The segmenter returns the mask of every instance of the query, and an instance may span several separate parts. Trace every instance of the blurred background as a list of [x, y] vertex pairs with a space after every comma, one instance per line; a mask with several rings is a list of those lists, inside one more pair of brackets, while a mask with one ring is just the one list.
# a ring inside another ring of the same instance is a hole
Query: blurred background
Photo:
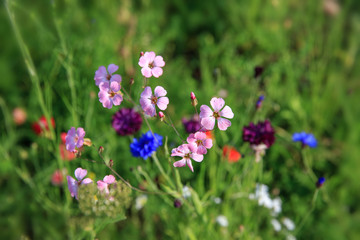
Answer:
[[[120, 108], [104, 109], [98, 101], [94, 75], [99, 66], [114, 63], [119, 66], [123, 87], [129, 90], [131, 77], [136, 81], [131, 87], [133, 97], [137, 102], [143, 82], [138, 62], [140, 51], [154, 51], [166, 61], [163, 77], [150, 79], [150, 86], [163, 86], [168, 92], [170, 103], [168, 111], [178, 129], [185, 135], [181, 120], [192, 116], [194, 109], [188, 101], [190, 92], [194, 91], [200, 104], [208, 104], [212, 96], [223, 97], [236, 114], [231, 127], [226, 133], [214, 132], [221, 156], [221, 146], [231, 145], [246, 155], [237, 164], [221, 163], [225, 177], [231, 169], [233, 176], [242, 172], [244, 162], [253, 160], [249, 146], [242, 141], [242, 127], [253, 121], [269, 119], [275, 129], [277, 140], [264, 158], [264, 170], [263, 183], [269, 185], [272, 194], [281, 196], [285, 213], [298, 223], [308, 211], [315, 185], [305, 172], [298, 146], [291, 142], [291, 133], [303, 131], [312, 132], [318, 140], [318, 147], [304, 152], [311, 161], [314, 173], [327, 179], [317, 205], [296, 237], [300, 239], [360, 239], [360, 182], [357, 178], [360, 174], [360, 107], [360, 72], [359, 57], [360, 35], [360, 2], [355, 0], [304, 0], [229, 0], [219, 1], [161, 0], [81, 1], [61, 0], [41, 1], [7, 0], [0, 7], [1, 32], [0, 69], [2, 76], [0, 82], [0, 239], [48, 239], [83, 238], [69, 233], [77, 230], [77, 203], [70, 198], [66, 183], [53, 184], [53, 172], [65, 168], [70, 176], [78, 166], [88, 169], [97, 180], [109, 173], [105, 166], [100, 166], [78, 160], [66, 161], [61, 149], [61, 133], [73, 127], [83, 127], [96, 145], [106, 148], [105, 158], [114, 160], [116, 170], [136, 185], [140, 184], [131, 170], [140, 165], [151, 170], [151, 162], [131, 157], [129, 148], [132, 138], [118, 136], [111, 126], [112, 115]], [[155, 196], [150, 196], [144, 210], [127, 209], [127, 220], [109, 225], [96, 236], [100, 239], [122, 238], [127, 239], [199, 239], [210, 238], [201, 229], [202, 223], [189, 217], [185, 222], [181, 211]], [[224, 200], [221, 206], [209, 208], [210, 216], [218, 214], [219, 209], [228, 215], [229, 225], [228, 229], [216, 228], [212, 239], [280, 239], [285, 238], [270, 231], [271, 227], [258, 217], [260, 212], [245, 211], [245, 203], [226, 200], [227, 186], [230, 180], [224, 177], [211, 194], [221, 196]], [[205, 163], [195, 165], [195, 175], [187, 169], [181, 169], [182, 182], [194, 186], [200, 197], [205, 196], [207, 185], [201, 186], [196, 173], [207, 171]], [[42, 116], [53, 117], [55, 123], [50, 135], [38, 134], [34, 125]], [[165, 137], [172, 130], [154, 119], [149, 119], [155, 131]], [[261, 111], [254, 112], [255, 102], [261, 94], [265, 96]], [[177, 146], [179, 141], [174, 134], [169, 134], [169, 148]], [[88, 158], [97, 158], [97, 151], [86, 153]], [[148, 130], [145, 124], [135, 138]], [[213, 176], [205, 172], [207, 182]], [[132, 107], [124, 102], [120, 107]], [[239, 209], [240, 213], [231, 213], [233, 209]], [[208, 158], [217, 160], [215, 153]], [[157, 173], [149, 172], [154, 179]], [[162, 149], [159, 158], [165, 154]]]

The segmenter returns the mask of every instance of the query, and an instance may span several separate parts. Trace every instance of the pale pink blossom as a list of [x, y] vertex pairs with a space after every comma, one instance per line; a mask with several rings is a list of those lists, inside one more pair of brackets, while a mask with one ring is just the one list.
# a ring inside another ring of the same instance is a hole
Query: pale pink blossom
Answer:
[[70, 176], [67, 176], [68, 186], [68, 188], [70, 192], [72, 197], [75, 197], [78, 201], [78, 190], [79, 186], [84, 184], [85, 185], [94, 182], [89, 178], [82, 179], [87, 175], [87, 169], [77, 168], [74, 173], [77, 180], [76, 180]]
[[118, 74], [112, 74], [117, 71], [119, 67], [118, 66], [114, 64], [110, 64], [108, 67], [108, 72], [105, 67], [106, 66], [100, 66], [96, 72], [94, 77], [95, 83], [98, 87], [100, 84], [100, 83], [105, 82], [111, 83], [112, 82], [117, 82], [119, 85], [121, 81], [122, 80], [120, 75]]
[[187, 137], [187, 142], [190, 143], [196, 144], [197, 148], [196, 153], [199, 154], [205, 154], [207, 153], [207, 149], [209, 149], [213, 146], [212, 139], [208, 138], [204, 132], [197, 132], [194, 134], [190, 134], [188, 138]]
[[103, 180], [101, 180], [97, 181], [97, 186], [100, 192], [101, 191], [102, 191], [106, 193], [107, 194], [109, 194], [109, 185], [110, 185], [116, 182], [116, 180], [114, 176], [112, 175], [108, 175], [104, 177]]
[[163, 73], [162, 67], [166, 66], [162, 56], [158, 56], [153, 52], [145, 52], [145, 54], [141, 56], [138, 63], [141, 68], [142, 66], [141, 72], [144, 77], [149, 78], [152, 76], [156, 77], [156, 78], [160, 77]]
[[215, 97], [211, 99], [210, 103], [212, 107], [215, 110], [213, 110], [208, 106], [203, 104], [200, 108], [200, 114], [201, 124], [205, 129], [209, 130], [213, 130], [215, 125], [215, 120], [217, 120], [217, 124], [219, 129], [224, 131], [229, 127], [231, 126], [231, 122], [227, 119], [225, 118], [233, 119], [234, 115], [230, 107], [226, 105], [224, 108], [225, 102], [222, 98], [217, 98]]
[[177, 156], [182, 157], [182, 159], [178, 161], [177, 161], [172, 165], [175, 167], [183, 167], [187, 165], [189, 165], [188, 166], [192, 172], [194, 172], [191, 159], [192, 159], [197, 162], [202, 162], [203, 158], [203, 155], [195, 153], [197, 148], [195, 144], [183, 144], [180, 146], [172, 150], [171, 156]]
[[160, 110], [166, 110], [168, 103], [169, 105], [169, 101], [168, 97], [165, 97], [167, 93], [167, 92], [163, 87], [159, 86], [156, 87], [154, 91], [154, 96], [152, 93], [151, 87], [147, 86], [141, 94], [140, 103], [141, 106], [145, 113], [146, 114], [152, 117], [156, 115], [156, 110], [155, 106], [157, 105]]

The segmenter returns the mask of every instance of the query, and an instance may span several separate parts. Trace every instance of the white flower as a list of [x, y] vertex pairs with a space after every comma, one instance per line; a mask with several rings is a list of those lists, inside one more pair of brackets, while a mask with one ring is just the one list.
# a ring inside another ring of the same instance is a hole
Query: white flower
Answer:
[[279, 231], [281, 230], [281, 226], [280, 222], [276, 219], [272, 219], [271, 222], [271, 223], [273, 226], [274, 230], [278, 232]]
[[221, 215], [220, 215], [216, 217], [216, 221], [219, 225], [223, 227], [227, 227], [228, 225], [228, 221], [226, 217], [227, 216]]
[[135, 208], [138, 210], [142, 209], [146, 203], [148, 198], [147, 195], [141, 195], [137, 197], [136, 200]]
[[273, 216], [277, 216], [280, 212], [281, 214], [282, 208], [282, 202], [280, 198], [278, 197], [274, 199], [273, 199], [272, 203], [273, 207], [272, 205], [272, 211], [273, 209], [272, 214]]
[[182, 194], [185, 199], [191, 197], [191, 192], [189, 187], [188, 186], [184, 186], [182, 190], [183, 194]]
[[293, 221], [290, 219], [286, 217], [282, 219], [282, 222], [286, 228], [290, 231], [293, 231], [295, 229], [295, 225]]
[[213, 200], [215, 204], [220, 204], [222, 202], [221, 198], [217, 197], [216, 196]]
[[288, 236], [287, 234], [286, 240], [296, 240], [296, 237], [290, 234]]

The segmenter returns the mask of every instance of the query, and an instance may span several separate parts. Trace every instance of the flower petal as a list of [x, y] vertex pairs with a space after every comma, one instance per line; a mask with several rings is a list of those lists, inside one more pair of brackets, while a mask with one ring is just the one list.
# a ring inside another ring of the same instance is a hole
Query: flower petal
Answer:
[[213, 145], [212, 140], [213, 139], [207, 139], [203, 141], [203, 146], [208, 149], [212, 148]]
[[156, 115], [156, 111], [155, 106], [154, 104], [151, 104], [148, 106], [144, 109], [143, 109], [145, 113], [146, 114], [152, 117], [154, 117]]
[[162, 68], [158, 67], [155, 67], [151, 69], [151, 72], [153, 76], [157, 78], [161, 76], [163, 73], [163, 72]]
[[203, 140], [207, 139], [206, 134], [203, 132], [196, 132], [194, 136], [196, 139]]
[[196, 140], [193, 133], [191, 133], [187, 139], [187, 142], [190, 143], [195, 143]]
[[169, 105], [169, 101], [168, 97], [160, 97], [157, 101], [157, 105], [159, 109], [164, 110], [166, 110], [168, 103]]
[[113, 82], [114, 81], [119, 83], [119, 85], [122, 80], [121, 76], [118, 74], [116, 74], [112, 76], [110, 80], [110, 82]]
[[156, 55], [155, 52], [151, 51], [152, 52], [145, 52], [144, 57], [147, 58], [150, 63], [154, 61]]
[[152, 72], [150, 68], [147, 66], [146, 66], [142, 68], [141, 71], [141, 72], [144, 77], [149, 78], [152, 76]]
[[152, 92], [151, 87], [147, 86], [147, 88], [146, 86], [144, 90], [141, 94], [141, 98], [151, 98], [152, 94]]
[[114, 176], [112, 175], [106, 175], [103, 179], [104, 182], [108, 184], [113, 184], [116, 180]]
[[109, 91], [109, 86], [110, 88], [109, 82], [105, 81], [107, 82], [101, 82], [99, 85], [99, 89], [102, 91], [107, 91], [105, 92]]
[[202, 162], [204, 157], [203, 155], [195, 153], [192, 153], [191, 156], [192, 159], [197, 162]]
[[72, 197], [74, 197], [75, 196], [77, 200], [77, 197], [78, 185], [76, 180], [70, 176], [67, 176], [68, 187], [69, 191], [70, 192]]
[[141, 56], [138, 63], [140, 67], [147, 67], [149, 64], [148, 58], [144, 57], [146, 56]]
[[205, 117], [207, 118], [202, 118], [201, 120], [201, 124], [205, 129], [209, 130], [213, 130], [215, 125], [215, 118], [213, 117]]
[[219, 112], [222, 109], [225, 104], [225, 101], [221, 98], [217, 98], [215, 97], [211, 99], [210, 103], [213, 108], [215, 112]]
[[229, 127], [231, 126], [231, 122], [227, 119], [223, 118], [218, 118], [218, 128], [223, 131], [224, 131]]
[[189, 158], [187, 161], [187, 164], [191, 171], [194, 172], [191, 160]]
[[203, 145], [199, 145], [197, 149], [196, 153], [201, 155], [206, 154], [207, 154], [207, 150]]
[[116, 94], [112, 99], [113, 104], [116, 106], [120, 105], [123, 100], [123, 98], [120, 94]]
[[167, 91], [161, 86], [157, 86], [154, 90], [154, 93], [155, 97], [160, 98], [158, 97], [163, 97], [167, 95]]
[[81, 184], [85, 185], [89, 184], [93, 182], [90, 178], [85, 178], [87, 179], [82, 180]]
[[77, 168], [74, 173], [77, 180], [81, 180], [87, 175], [87, 171], [86, 169], [78, 168]]
[[180, 160], [173, 163], [173, 166], [176, 167], [184, 167], [186, 165], [186, 161], [184, 158]]
[[210, 107], [206, 105], [202, 105], [200, 108], [200, 118], [204, 118], [209, 117], [213, 115], [213, 112]]
[[118, 70], [119, 67], [118, 66], [114, 64], [110, 64], [108, 67], [108, 71], [110, 75]]
[[231, 119], [234, 117], [234, 114], [229, 106], [225, 106], [221, 112], [220, 111], [220, 116], [223, 117]]
[[85, 136], [85, 132], [83, 128], [79, 127], [79, 129], [78, 127], [76, 132], [79, 138], [83, 138]]
[[113, 80], [110, 84], [110, 89], [115, 92], [118, 92], [120, 89], [120, 84], [118, 82], [114, 81]]
[[162, 56], [156, 56], [154, 60], [154, 65], [157, 67], [164, 67], [165, 65], [165, 63]]

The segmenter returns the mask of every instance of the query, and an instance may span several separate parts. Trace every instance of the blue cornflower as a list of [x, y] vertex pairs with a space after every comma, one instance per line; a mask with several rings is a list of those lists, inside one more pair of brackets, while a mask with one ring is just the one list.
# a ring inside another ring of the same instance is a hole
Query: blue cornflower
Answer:
[[294, 142], [299, 141], [301, 141], [304, 148], [307, 145], [312, 148], [315, 148], [317, 145], [317, 141], [313, 135], [314, 134], [303, 132], [299, 133], [294, 133], [292, 137], [292, 138]]
[[130, 148], [131, 152], [134, 157], [140, 157], [144, 159], [145, 160], [150, 156], [157, 150], [157, 148], [163, 144], [162, 141], [163, 137], [161, 135], [154, 133], [153, 135], [151, 131], [146, 132], [148, 133], [142, 134], [142, 136], [138, 139], [134, 138], [132, 143], [130, 144]]
[[323, 185], [325, 181], [325, 177], [320, 177], [317, 182], [316, 184], [317, 188], [319, 188]]

